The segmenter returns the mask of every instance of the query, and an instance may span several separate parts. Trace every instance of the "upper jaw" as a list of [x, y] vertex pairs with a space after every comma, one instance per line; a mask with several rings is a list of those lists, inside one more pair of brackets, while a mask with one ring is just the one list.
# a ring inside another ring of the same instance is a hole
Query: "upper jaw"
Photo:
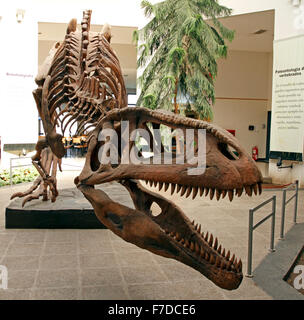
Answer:
[[217, 165], [215, 161], [210, 163], [202, 175], [188, 175], [187, 170], [191, 165], [135, 165], [131, 164], [127, 165], [122, 164], [115, 168], [110, 168], [99, 173], [93, 174], [85, 180], [85, 184], [91, 185], [113, 181], [120, 181], [130, 179], [141, 180], [152, 186], [167, 190], [170, 189], [172, 194], [181, 190], [181, 195], [191, 196], [194, 198], [198, 195], [209, 194], [212, 199], [214, 195], [218, 200], [222, 195], [223, 199], [227, 195], [232, 200], [235, 195], [241, 196], [243, 192], [249, 195], [261, 193], [262, 175], [256, 166], [251, 164], [249, 159], [243, 159], [237, 160], [232, 164], [228, 161], [221, 167]]

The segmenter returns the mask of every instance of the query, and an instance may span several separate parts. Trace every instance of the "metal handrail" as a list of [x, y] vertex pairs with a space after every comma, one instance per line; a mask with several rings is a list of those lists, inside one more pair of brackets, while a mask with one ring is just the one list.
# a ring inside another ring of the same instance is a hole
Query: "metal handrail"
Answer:
[[[270, 253], [275, 251], [274, 246], [274, 240], [275, 224], [276, 202], [276, 196], [274, 195], [273, 197], [265, 201], [259, 205], [254, 208], [249, 210], [249, 221], [248, 242], [248, 251], [247, 272], [246, 277], [252, 278], [253, 277], [252, 270], [252, 261], [253, 241], [253, 231], [262, 224], [270, 218], [272, 217], [271, 229], [270, 250], [269, 248]], [[253, 218], [254, 212], [255, 212], [266, 205], [271, 202], [272, 202], [272, 211], [270, 214], [254, 225], [253, 224]]]
[[[297, 222], [297, 218], [298, 200], [298, 196], [299, 182], [297, 179], [296, 182], [283, 189], [282, 188], [283, 193], [282, 202], [281, 219], [280, 238], [278, 239], [283, 240], [284, 238], [284, 234], [285, 218], [286, 206], [294, 197], [295, 199], [294, 216], [293, 221], [295, 225]], [[286, 197], [287, 191], [290, 191], [294, 186], [295, 188], [295, 193], [292, 197], [287, 200], [286, 201]]]
[[13, 168], [22, 167], [32, 166], [32, 163], [28, 164], [16, 165], [13, 166], [12, 164], [13, 160], [18, 160], [29, 159], [33, 159], [30, 157], [18, 157], [14, 158], [10, 158], [10, 186], [14, 185], [13, 184], [12, 177], [12, 170]]

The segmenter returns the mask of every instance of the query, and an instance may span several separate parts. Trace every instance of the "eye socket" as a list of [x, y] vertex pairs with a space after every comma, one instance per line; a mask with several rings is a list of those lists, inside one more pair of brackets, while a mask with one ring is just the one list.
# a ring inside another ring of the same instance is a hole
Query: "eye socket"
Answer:
[[110, 212], [108, 212], [106, 216], [106, 218], [110, 220], [115, 227], [121, 230], [123, 229], [123, 225], [121, 220], [119, 216], [114, 213]]
[[218, 147], [220, 151], [224, 156], [230, 160], [239, 160], [239, 155], [237, 151], [232, 147], [231, 146], [226, 144], [227, 143], [218, 143]]

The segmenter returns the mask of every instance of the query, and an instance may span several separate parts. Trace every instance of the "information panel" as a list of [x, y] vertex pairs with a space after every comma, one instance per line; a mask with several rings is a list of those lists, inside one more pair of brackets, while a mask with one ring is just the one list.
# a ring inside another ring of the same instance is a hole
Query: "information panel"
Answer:
[[38, 138], [38, 113], [32, 92], [37, 86], [34, 80], [37, 73], [38, 61], [38, 25], [26, 11], [22, 22], [16, 21], [16, 12], [8, 12], [3, 17], [0, 24], [0, 33], [2, 46], [0, 52], [0, 94], [1, 98], [0, 113], [0, 135], [2, 138], [2, 145], [11, 144], [36, 143]]
[[270, 150], [278, 152], [303, 153], [304, 129], [304, 36], [300, 36], [274, 42], [273, 86], [272, 99], [272, 113]]

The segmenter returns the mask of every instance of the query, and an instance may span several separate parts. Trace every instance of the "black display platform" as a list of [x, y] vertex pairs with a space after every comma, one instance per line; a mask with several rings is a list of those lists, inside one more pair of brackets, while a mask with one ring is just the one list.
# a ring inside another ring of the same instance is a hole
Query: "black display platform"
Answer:
[[[6, 209], [5, 218], [5, 227], [12, 229], [38, 229], [36, 228], [45, 229], [102, 229], [106, 228], [97, 218], [91, 205], [88, 200], [86, 200], [81, 192], [76, 188], [67, 189], [59, 190], [59, 195], [54, 203], [50, 201], [43, 201], [40, 199], [34, 200], [25, 204], [24, 208], [21, 207], [23, 199], [14, 199]], [[117, 183], [108, 183], [99, 188], [103, 190], [114, 200], [124, 204], [132, 208], [134, 207], [127, 191], [122, 186]]]

